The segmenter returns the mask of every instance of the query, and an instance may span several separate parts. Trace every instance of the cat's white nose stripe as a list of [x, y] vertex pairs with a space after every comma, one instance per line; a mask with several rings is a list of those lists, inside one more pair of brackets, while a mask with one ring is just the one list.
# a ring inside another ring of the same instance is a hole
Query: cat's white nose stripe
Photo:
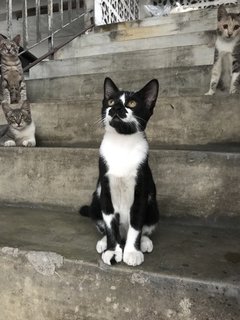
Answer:
[[125, 95], [126, 94], [124, 94], [120, 96], [120, 100], [122, 101], [123, 105], [125, 105], [125, 100], [126, 102]]

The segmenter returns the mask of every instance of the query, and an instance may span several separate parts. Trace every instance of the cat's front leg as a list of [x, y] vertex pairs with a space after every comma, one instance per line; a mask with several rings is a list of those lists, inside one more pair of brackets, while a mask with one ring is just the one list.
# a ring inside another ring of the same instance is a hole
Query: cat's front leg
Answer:
[[240, 92], [240, 72], [234, 72], [232, 75], [230, 90], [230, 94], [235, 94]]
[[[102, 259], [106, 264], [111, 265], [114, 259], [117, 263], [122, 261], [122, 249], [120, 245], [119, 224], [119, 215], [117, 214], [109, 214], [103, 213], [103, 219], [105, 223], [106, 233], [106, 239], [102, 238], [102, 243], [103, 247], [106, 240], [106, 249], [102, 254]], [[99, 248], [99, 246], [96, 247]]]
[[126, 243], [125, 245], [123, 257], [123, 261], [127, 264], [131, 266], [136, 266], [142, 264], [144, 261], [144, 256], [140, 249], [141, 230], [137, 230], [130, 225], [128, 230]]
[[21, 98], [20, 102], [23, 102], [27, 100], [26, 85], [25, 81], [22, 81], [21, 83], [20, 90], [20, 94]]
[[216, 91], [221, 75], [222, 71], [222, 59], [220, 55], [214, 63], [211, 76], [210, 86], [209, 91], [204, 95], [214, 95]]
[[11, 104], [11, 98], [10, 93], [8, 89], [3, 87], [3, 100], [7, 102], [9, 104]]

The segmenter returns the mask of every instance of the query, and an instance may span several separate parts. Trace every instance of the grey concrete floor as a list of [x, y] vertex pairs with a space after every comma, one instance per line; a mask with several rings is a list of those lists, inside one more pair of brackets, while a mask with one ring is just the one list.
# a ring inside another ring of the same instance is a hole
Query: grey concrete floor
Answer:
[[[188, 226], [173, 224], [162, 222], [153, 237], [154, 249], [152, 253], [145, 255], [145, 262], [140, 266], [135, 269], [167, 276], [181, 277], [201, 281], [227, 283], [231, 285], [239, 285], [240, 277], [240, 229], [234, 229], [212, 228], [204, 226]], [[81, 260], [85, 262], [98, 265], [102, 265], [100, 258], [95, 249], [96, 242], [100, 237], [93, 224], [88, 218], [84, 218], [75, 213], [71, 213], [56, 211], [48, 211], [40, 209], [10, 208], [0, 208], [0, 247], [15, 247], [24, 250], [49, 251], [58, 253], [66, 258]], [[122, 263], [110, 268], [128, 268]]]

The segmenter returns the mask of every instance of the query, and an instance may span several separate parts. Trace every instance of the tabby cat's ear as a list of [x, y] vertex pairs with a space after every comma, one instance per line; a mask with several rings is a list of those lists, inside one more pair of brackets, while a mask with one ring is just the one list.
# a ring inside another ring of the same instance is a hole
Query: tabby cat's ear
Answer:
[[224, 6], [225, 5], [220, 5], [218, 9], [217, 18], [219, 22], [221, 20], [228, 15], [228, 13]]
[[157, 79], [153, 79], [144, 86], [137, 94], [140, 95], [141, 99], [144, 101], [145, 105], [150, 111], [152, 114], [158, 95], [159, 87], [159, 83]]
[[28, 112], [32, 111], [31, 110], [30, 104], [28, 100], [25, 100], [22, 105], [21, 108], [26, 111]]
[[12, 109], [10, 107], [9, 103], [6, 101], [2, 101], [2, 108], [6, 116]]
[[119, 90], [115, 84], [111, 79], [107, 77], [106, 79], [105, 77], [104, 86], [104, 98], [108, 100], [109, 99], [116, 93], [119, 91]]
[[14, 41], [19, 47], [20, 45], [21, 38], [20, 34], [19, 34], [15, 36], [12, 41]]
[[1, 42], [1, 41], [5, 40], [5, 39], [0, 33], [0, 44]]

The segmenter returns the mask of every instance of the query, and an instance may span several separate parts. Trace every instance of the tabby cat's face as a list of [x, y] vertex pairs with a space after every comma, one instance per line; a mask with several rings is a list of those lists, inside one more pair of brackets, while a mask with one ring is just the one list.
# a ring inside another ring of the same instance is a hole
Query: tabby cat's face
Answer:
[[0, 54], [4, 56], [17, 56], [19, 51], [20, 36], [18, 34], [13, 40], [5, 39], [2, 37], [0, 37]]
[[240, 37], [240, 14], [228, 13], [226, 10], [223, 5], [221, 5], [218, 10], [218, 31], [221, 36], [226, 40], [231, 40], [237, 38], [235, 37]]
[[158, 89], [159, 85], [157, 80], [152, 80], [144, 87], [140, 91], [136, 92], [122, 91], [118, 89], [114, 83], [110, 78], [106, 78], [104, 85], [104, 96], [102, 112], [102, 118], [105, 125], [106, 130], [113, 128], [120, 134], [132, 134], [138, 131], [144, 131], [146, 127], [147, 123], [153, 112], [158, 93]]
[[30, 108], [30, 104], [26, 101], [25, 101], [20, 108], [12, 109], [7, 102], [3, 102], [2, 105], [3, 110], [7, 121], [9, 125], [13, 128], [17, 130], [21, 130], [25, 128], [29, 125], [30, 125], [32, 121]]

